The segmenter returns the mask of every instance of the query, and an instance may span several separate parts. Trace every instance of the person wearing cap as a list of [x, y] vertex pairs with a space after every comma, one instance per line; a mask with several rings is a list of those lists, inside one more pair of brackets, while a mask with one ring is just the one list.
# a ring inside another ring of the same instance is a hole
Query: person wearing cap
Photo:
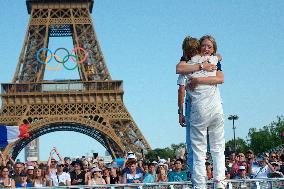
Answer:
[[73, 170], [70, 174], [71, 180], [71, 185], [83, 185], [87, 184], [86, 181], [87, 181], [85, 176], [85, 172], [81, 169], [83, 168], [82, 166], [82, 162], [79, 160], [75, 160], [77, 161], [72, 162], [72, 164], [74, 167], [74, 172]]
[[27, 179], [27, 174], [25, 172], [21, 172], [23, 173], [20, 173], [20, 182], [16, 184], [16, 188], [22, 188], [33, 187], [32, 183], [28, 182]]
[[57, 170], [54, 176], [54, 174], [53, 174], [49, 176], [48, 181], [48, 186], [69, 186], [71, 185], [71, 181], [70, 174], [63, 171], [64, 167], [64, 164], [60, 163], [59, 162], [56, 166]]
[[257, 166], [256, 164], [253, 165], [251, 169], [251, 173], [250, 173], [252, 178], [268, 178], [268, 174], [274, 171], [274, 168], [267, 159], [263, 156], [258, 156], [256, 160], [258, 162]]
[[[129, 174], [130, 172], [130, 167], [133, 162], [135, 162], [137, 164], [136, 157], [133, 153], [132, 155], [132, 151], [130, 154], [128, 154], [124, 161], [124, 163], [122, 167], [122, 174], [123, 176], [125, 172], [126, 173]], [[137, 165], [136, 167], [136, 172], [138, 173], [142, 173], [143, 175], [143, 172]]]
[[187, 173], [184, 171], [182, 171], [183, 164], [183, 160], [181, 159], [177, 159], [174, 164], [175, 165], [174, 170], [169, 172], [168, 174], [168, 178], [169, 182], [176, 182], [183, 181], [187, 181]]
[[90, 185], [105, 184], [106, 184], [105, 180], [102, 177], [102, 170], [100, 168], [96, 167], [91, 169], [92, 178], [88, 180], [88, 183], [86, 184]]
[[33, 183], [34, 177], [34, 166], [30, 165], [28, 166], [27, 167], [27, 172], [26, 170], [27, 176], [27, 181], [31, 183]]
[[148, 166], [148, 171], [145, 175], [144, 178], [143, 183], [152, 183], [156, 181], [156, 176], [155, 165], [154, 163], [150, 163]]
[[136, 157], [134, 153], [130, 152], [132, 153], [128, 152], [127, 156], [124, 158], [124, 163], [122, 167], [122, 169], [125, 169], [127, 167], [128, 163], [128, 162], [132, 161], [136, 161]]
[[238, 171], [239, 172], [235, 175], [234, 179], [250, 179], [247, 175], [246, 167], [244, 166], [239, 166]]
[[156, 182], [168, 182], [168, 171], [164, 163], [159, 163], [158, 166], [156, 174], [157, 174], [156, 177]]

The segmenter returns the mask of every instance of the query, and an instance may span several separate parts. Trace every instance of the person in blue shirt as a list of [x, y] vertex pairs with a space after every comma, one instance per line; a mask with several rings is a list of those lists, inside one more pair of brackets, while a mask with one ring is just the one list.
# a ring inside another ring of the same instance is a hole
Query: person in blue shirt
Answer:
[[156, 180], [155, 164], [154, 163], [150, 163], [148, 166], [148, 171], [145, 175], [144, 178], [143, 183], [152, 183], [156, 181]]
[[134, 161], [130, 161], [129, 164], [130, 172], [125, 172], [123, 176], [123, 183], [127, 184], [128, 183], [141, 183], [143, 180], [143, 173], [141, 172], [137, 172], [137, 163], [134, 159]]
[[16, 188], [22, 188], [33, 187], [32, 183], [28, 182], [27, 181], [27, 174], [23, 172], [21, 173], [20, 174], [20, 182], [16, 183]]
[[186, 172], [182, 170], [183, 164], [183, 160], [181, 159], [177, 159], [174, 163], [174, 170], [170, 171], [168, 174], [168, 181], [171, 182], [187, 181], [187, 174]]

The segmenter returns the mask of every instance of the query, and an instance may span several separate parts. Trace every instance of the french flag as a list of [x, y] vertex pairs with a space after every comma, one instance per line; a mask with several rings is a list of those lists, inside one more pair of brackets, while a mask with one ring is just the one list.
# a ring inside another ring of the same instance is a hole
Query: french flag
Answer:
[[5, 147], [10, 143], [17, 141], [19, 139], [23, 138], [27, 138], [30, 136], [28, 130], [29, 132], [29, 124], [22, 124], [19, 126], [8, 126], [0, 125], [0, 147]]

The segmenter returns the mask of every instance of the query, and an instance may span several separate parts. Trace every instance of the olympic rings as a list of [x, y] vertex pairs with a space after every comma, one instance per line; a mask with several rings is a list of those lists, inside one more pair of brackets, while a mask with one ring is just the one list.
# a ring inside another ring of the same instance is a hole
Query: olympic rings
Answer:
[[[47, 50], [46, 51], [50, 52], [50, 54], [53, 54], [51, 50], [47, 48], [42, 48], [38, 51], [37, 52], [36, 57], [38, 61], [42, 64], [45, 64], [45, 62], [44, 62], [41, 60], [40, 60], [39, 56], [41, 51]], [[52, 60], [50, 59], [46, 62], [48, 63]]]
[[[63, 58], [63, 62], [66, 62], [65, 59], [67, 58], [68, 61], [69, 57], [70, 55], [72, 60], [73, 57], [74, 58], [78, 59], [77, 58], [75, 55], [69, 54], [67, 55]], [[78, 64], [74, 64], [76, 65], [72, 68], [68, 68], [65, 64], [66, 63], [63, 63], [64, 68], [67, 70], [73, 70], [77, 68], [78, 66]]]
[[[75, 51], [77, 48], [80, 52], [80, 50], [84, 52], [84, 54], [85, 54], [83, 59], [80, 61], [76, 63], [82, 63], [86, 60], [87, 56], [87, 54], [86, 50], [80, 47], [75, 47], [75, 48], [71, 50], [71, 55], [74, 51], [75, 53]], [[71, 58], [75, 63], [75, 61], [73, 57], [72, 55]]]
[[[69, 55], [69, 54], [68, 50], [65, 48], [57, 48], [54, 53], [55, 56], [56, 54], [59, 50], [63, 50], [68, 53], [66, 54]], [[57, 56], [54, 57], [57, 62], [59, 63], [63, 63], [63, 64], [69, 60], [69, 56], [68, 55], [68, 59], [64, 62], [65, 61], [58, 61], [56, 57]]]
[[[54, 54], [50, 49], [46, 48], [42, 48], [36, 52], [36, 59], [37, 59], [39, 63], [44, 64], [46, 65], [47, 70], [59, 70], [61, 69], [61, 65], [59, 64], [63, 64], [63, 67], [67, 70], [73, 70], [77, 68], [78, 66], [78, 64], [85, 62], [87, 59], [87, 54], [88, 56], [87, 50], [81, 47], [76, 47], [69, 52], [66, 48], [60, 47], [62, 48], [57, 48], [54, 52]], [[65, 65], [65, 64], [69, 59], [70, 56], [71, 58], [76, 64], [75, 66], [70, 68]], [[54, 56], [55, 61], [58, 63], [56, 67], [52, 67], [48, 66], [48, 65], [51, 61]], [[43, 51], [47, 51], [48, 57], [46, 54], [46, 59], [44, 60], [40, 58], [41, 52]], [[62, 60], [60, 56], [57, 55], [57, 53], [61, 50], [62, 52], [62, 50], [66, 52], [66, 54]], [[80, 51], [83, 51], [84, 57], [80, 60], [79, 56], [81, 55]], [[73, 55], [76, 54], [78, 55]]]
[[[61, 69], [60, 65], [62, 64], [58, 63], [56, 67], [49, 67], [48, 64], [48, 59], [50, 59], [51, 61], [50, 57], [51, 59], [51, 55], [49, 55], [47, 58], [45, 64], [46, 62], [46, 66], [47, 70], [54, 71], [62, 70]], [[56, 58], [60, 58], [58, 55], [54, 54], [52, 54], [53, 57]]]

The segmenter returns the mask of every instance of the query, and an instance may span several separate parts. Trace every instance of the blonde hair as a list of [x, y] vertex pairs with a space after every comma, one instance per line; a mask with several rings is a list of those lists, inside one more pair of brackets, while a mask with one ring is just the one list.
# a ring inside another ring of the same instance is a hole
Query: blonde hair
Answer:
[[167, 182], [168, 180], [167, 171], [164, 167], [164, 169], [160, 170], [159, 174], [158, 172], [157, 175], [157, 182]]
[[183, 57], [184, 57], [186, 61], [190, 60], [191, 57], [190, 58], [188, 54], [189, 52], [191, 56], [193, 55], [195, 55], [199, 53], [200, 45], [200, 43], [198, 39], [190, 37], [191, 36], [187, 36], [183, 41], [182, 46], [183, 53]]
[[204, 36], [200, 38], [199, 43], [200, 41], [200, 44], [206, 39], [212, 42], [214, 50], [213, 53], [215, 54], [217, 51], [217, 44], [215, 40], [212, 36], [208, 35], [204, 35]]

